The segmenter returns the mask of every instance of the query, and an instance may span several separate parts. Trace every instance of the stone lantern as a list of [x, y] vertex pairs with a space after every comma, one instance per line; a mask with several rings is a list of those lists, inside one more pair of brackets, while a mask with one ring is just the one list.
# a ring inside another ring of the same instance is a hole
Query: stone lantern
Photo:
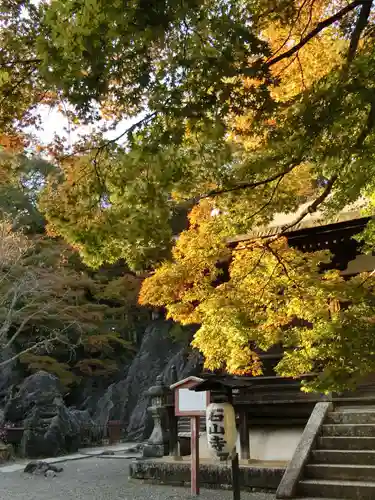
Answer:
[[151, 399], [151, 405], [148, 409], [152, 416], [154, 425], [153, 430], [143, 450], [143, 457], [162, 457], [169, 454], [169, 433], [167, 427], [167, 414], [166, 407], [170, 394], [169, 388], [164, 385], [162, 376], [158, 376], [155, 385], [150, 388], [145, 394]]

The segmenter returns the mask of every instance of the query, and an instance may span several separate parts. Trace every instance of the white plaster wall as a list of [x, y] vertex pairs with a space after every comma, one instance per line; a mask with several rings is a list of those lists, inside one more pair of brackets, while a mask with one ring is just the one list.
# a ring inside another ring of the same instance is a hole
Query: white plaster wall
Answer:
[[301, 437], [303, 431], [303, 427], [279, 427], [281, 428], [274, 427], [270, 428], [255, 428], [250, 430], [250, 459], [269, 461], [267, 460], [284, 461], [289, 461], [292, 457]]
[[[303, 427], [279, 427], [263, 427], [265, 428], [256, 427], [250, 431], [250, 459], [265, 461], [289, 461], [292, 457], [301, 437], [303, 431]], [[210, 459], [211, 455], [207, 445], [207, 437], [205, 433], [200, 434], [200, 457]], [[239, 439], [237, 440], [237, 449], [240, 453]]]
[[201, 433], [199, 442], [200, 450], [199, 449], [200, 453], [199, 452], [200, 457], [205, 458], [210, 458], [211, 456], [210, 452], [208, 448], [207, 439], [207, 434], [205, 433]]
[[365, 255], [361, 254], [357, 255], [355, 259], [349, 262], [347, 268], [340, 274], [345, 275], [356, 274], [364, 272], [372, 272], [375, 268], [375, 256], [371, 255]]

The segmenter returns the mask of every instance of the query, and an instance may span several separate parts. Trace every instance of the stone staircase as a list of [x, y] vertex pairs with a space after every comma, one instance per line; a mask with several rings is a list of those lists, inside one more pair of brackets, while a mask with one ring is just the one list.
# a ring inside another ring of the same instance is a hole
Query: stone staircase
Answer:
[[375, 499], [375, 406], [366, 405], [360, 406], [344, 406], [340, 405], [332, 412], [328, 413], [309, 459], [297, 488], [298, 497], [333, 498], [359, 500]]

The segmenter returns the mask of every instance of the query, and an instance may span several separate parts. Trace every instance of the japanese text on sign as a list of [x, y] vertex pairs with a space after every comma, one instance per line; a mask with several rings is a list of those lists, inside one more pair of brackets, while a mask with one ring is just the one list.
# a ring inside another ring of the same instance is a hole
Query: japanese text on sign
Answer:
[[224, 417], [224, 410], [221, 408], [215, 408], [209, 411], [207, 420], [208, 426], [209, 443], [212, 448], [220, 453], [224, 449], [227, 443], [223, 436], [225, 436]]

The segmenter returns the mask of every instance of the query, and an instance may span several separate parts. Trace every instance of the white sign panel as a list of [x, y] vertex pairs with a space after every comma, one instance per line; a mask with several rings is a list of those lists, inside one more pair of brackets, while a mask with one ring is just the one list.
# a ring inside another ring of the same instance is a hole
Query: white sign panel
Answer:
[[189, 412], [196, 412], [200, 411], [204, 412], [207, 407], [207, 394], [205, 391], [201, 392], [197, 392], [186, 389], [179, 389], [179, 411], [188, 413]]

